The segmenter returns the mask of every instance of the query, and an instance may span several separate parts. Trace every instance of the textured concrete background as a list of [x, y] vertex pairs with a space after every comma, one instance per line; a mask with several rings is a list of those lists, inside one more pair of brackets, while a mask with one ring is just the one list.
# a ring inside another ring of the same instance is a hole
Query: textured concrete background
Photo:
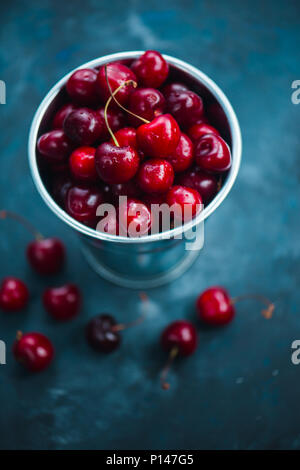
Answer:
[[[299, 202], [300, 152], [299, 125], [300, 107], [291, 104], [291, 81], [300, 78], [300, 56], [299, 3], [295, 1], [194, 1], [182, 0], [158, 2], [77, 0], [71, 2], [30, 0], [13, 1], [1, 6], [0, 78], [7, 83], [7, 105], [0, 105], [0, 200], [3, 207], [16, 210], [29, 217], [45, 234], [61, 236], [68, 246], [68, 262], [65, 271], [56, 279], [49, 281], [37, 278], [27, 267], [22, 254], [29, 237], [11, 222], [2, 222], [0, 230], [0, 275], [17, 275], [27, 280], [33, 297], [27, 312], [14, 315], [0, 314], [0, 337], [11, 347], [16, 329], [41, 331], [53, 338], [57, 351], [57, 360], [49, 370], [39, 375], [29, 375], [15, 364], [9, 352], [6, 366], [0, 366], [0, 447], [34, 449], [122, 448], [225, 449], [300, 448], [300, 412], [299, 403], [300, 369], [290, 363], [291, 341], [300, 338]], [[115, 287], [97, 277], [83, 261], [76, 238], [46, 207], [35, 190], [28, 169], [26, 148], [29, 125], [38, 104], [50, 87], [70, 69], [88, 60], [112, 52], [146, 48], [156, 49], [183, 59], [202, 69], [222, 87], [232, 102], [240, 120], [244, 142], [243, 162], [238, 179], [230, 195], [206, 225], [206, 247], [194, 267], [174, 284], [150, 292], [151, 304], [148, 320], [142, 325], [125, 333], [123, 347], [108, 358], [94, 354], [85, 343], [81, 329], [88, 318], [103, 311], [111, 312], [121, 319], [135, 319], [139, 311], [138, 293]], [[158, 373], [165, 356], [160, 350], [157, 335], [170, 320], [182, 317], [195, 319], [193, 304], [198, 291], [217, 283], [224, 284], [233, 295], [249, 292], [261, 292], [273, 298], [278, 306], [270, 322], [262, 318], [255, 303], [241, 302], [235, 322], [224, 330], [200, 330], [200, 346], [195, 356], [178, 363], [171, 376], [172, 388], [167, 392], [159, 390]], [[48, 283], [57, 284], [65, 281], [79, 282], [84, 292], [84, 308], [78, 320], [59, 326], [46, 317], [39, 297]]]

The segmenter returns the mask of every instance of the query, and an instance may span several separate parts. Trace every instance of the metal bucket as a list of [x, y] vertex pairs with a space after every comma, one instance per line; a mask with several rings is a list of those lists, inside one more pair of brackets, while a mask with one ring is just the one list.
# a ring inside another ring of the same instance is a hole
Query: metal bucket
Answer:
[[[65, 97], [64, 87], [69, 77], [74, 70], [62, 78], [48, 93], [40, 105], [35, 115], [31, 126], [28, 146], [30, 167], [34, 182], [40, 194], [48, 206], [57, 216], [74, 229], [80, 236], [82, 250], [87, 260], [94, 270], [106, 279], [114, 283], [125, 287], [137, 289], [155, 287], [171, 281], [188, 269], [198, 256], [201, 248], [190, 250], [186, 249], [186, 233], [203, 223], [206, 218], [213, 213], [229, 193], [237, 176], [240, 164], [242, 146], [240, 128], [234, 111], [229, 101], [217, 85], [201, 71], [185, 62], [170, 56], [163, 55], [170, 66], [170, 79], [187, 83], [204, 98], [205, 106], [211, 122], [220, 130], [221, 134], [230, 145], [232, 154], [232, 165], [220, 191], [207, 207], [206, 206], [198, 217], [182, 227], [178, 227], [163, 233], [152, 234], [146, 237], [134, 238], [121, 237], [99, 232], [81, 224], [67, 214], [53, 199], [47, 189], [47, 181], [41, 177], [37, 161], [36, 144], [39, 135], [48, 130], [47, 126], [57, 107], [62, 104]], [[108, 62], [120, 60], [131, 60], [140, 56], [144, 51], [130, 51], [109, 55], [93, 60], [82, 65], [77, 68], [96, 68]]]

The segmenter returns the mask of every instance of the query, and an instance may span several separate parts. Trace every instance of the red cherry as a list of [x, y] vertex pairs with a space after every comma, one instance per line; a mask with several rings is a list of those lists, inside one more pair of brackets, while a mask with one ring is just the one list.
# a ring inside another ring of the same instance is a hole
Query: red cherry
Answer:
[[176, 149], [179, 142], [181, 133], [178, 125], [174, 118], [169, 114], [165, 114], [157, 117], [149, 123], [141, 125], [137, 130], [137, 141], [140, 148], [147, 156], [159, 158], [164, 158], [172, 154]]
[[141, 57], [134, 61], [131, 67], [137, 78], [140, 85], [148, 87], [159, 88], [167, 78], [169, 70], [169, 66], [163, 57], [159, 52], [150, 50], [144, 53]]
[[92, 69], [79, 69], [74, 72], [67, 81], [66, 88], [69, 95], [74, 101], [81, 105], [87, 106], [95, 104], [99, 100], [96, 87], [97, 77], [97, 72]]
[[93, 147], [78, 147], [71, 155], [69, 161], [70, 169], [73, 176], [80, 181], [93, 183], [98, 180], [98, 175], [96, 171], [95, 162], [95, 155], [96, 149]]
[[166, 99], [168, 99], [171, 94], [174, 93], [180, 93], [183, 91], [189, 91], [188, 87], [185, 85], [181, 83], [177, 82], [173, 82], [165, 86], [162, 91]]
[[140, 194], [140, 191], [135, 181], [134, 180], [130, 180], [130, 181], [124, 183], [111, 185], [110, 187], [110, 191], [112, 199], [117, 203], [119, 202], [119, 197], [122, 196], [126, 196], [130, 198], [133, 198], [138, 199]]
[[172, 114], [180, 126], [184, 128], [190, 127], [192, 125], [199, 119], [203, 116], [203, 102], [201, 98], [195, 93], [191, 91], [182, 91], [170, 93], [167, 98], [167, 108], [168, 112]]
[[37, 148], [39, 152], [42, 156], [46, 158], [47, 162], [54, 164], [59, 164], [65, 162], [72, 150], [72, 144], [68, 137], [62, 129], [57, 129], [44, 134], [39, 138], [37, 144]]
[[86, 330], [86, 338], [90, 346], [97, 351], [101, 352], [108, 353], [112, 352], [120, 346], [121, 340], [121, 336], [119, 332], [116, 328], [118, 326], [114, 318], [110, 315], [102, 314], [91, 319], [87, 325]]
[[66, 284], [60, 287], [50, 288], [46, 289], [43, 295], [43, 303], [46, 310], [51, 316], [57, 320], [65, 321], [70, 319], [76, 316], [79, 312], [81, 301], [81, 295], [80, 291], [76, 285], [72, 284]]
[[160, 205], [166, 202], [166, 193], [161, 193], [163, 194], [157, 193], [153, 193], [149, 194], [145, 193], [143, 196], [143, 201], [147, 206], [150, 210], [151, 209], [151, 205]]
[[178, 184], [191, 188], [199, 192], [202, 198], [204, 204], [207, 205], [213, 198], [217, 194], [218, 190], [218, 181], [216, 177], [212, 174], [207, 173], [196, 167], [191, 169], [179, 176], [177, 180]]
[[166, 377], [173, 361], [177, 355], [188, 356], [194, 353], [197, 347], [198, 340], [197, 339], [197, 333], [195, 327], [189, 322], [184, 320], [180, 320], [172, 323], [163, 331], [161, 338], [161, 342], [162, 346], [165, 350], [170, 352], [169, 358], [167, 363], [162, 372], [161, 377], [161, 384], [163, 389], [169, 389], [170, 385], [166, 381]]
[[76, 144], [80, 146], [88, 146], [94, 143], [100, 136], [102, 132], [102, 126], [98, 113], [88, 108], [78, 108], [69, 114], [66, 118], [63, 125], [66, 135]]
[[195, 159], [198, 166], [203, 169], [208, 171], [219, 172], [223, 172], [228, 170], [231, 166], [231, 153], [229, 147], [226, 143], [220, 136], [212, 134], [208, 134], [198, 139], [195, 145]]
[[187, 133], [193, 142], [196, 142], [198, 139], [207, 134], [211, 134], [220, 135], [217, 129], [216, 129], [212, 126], [204, 122], [200, 122], [202, 123], [195, 124], [191, 127], [189, 128]]
[[65, 200], [67, 192], [72, 185], [73, 183], [71, 177], [66, 173], [60, 173], [56, 175], [55, 176], [52, 185], [51, 192], [53, 197], [57, 203], [63, 207], [65, 206]]
[[97, 187], [73, 186], [68, 190], [66, 198], [66, 210], [68, 214], [78, 221], [86, 225], [90, 226], [94, 228], [96, 224], [97, 218], [96, 214], [98, 206], [104, 202], [104, 197], [102, 191]]
[[140, 201], [136, 199], [127, 199], [127, 203], [121, 203], [119, 210], [120, 215], [119, 216], [120, 235], [125, 236], [129, 236], [133, 237], [146, 235], [149, 231], [151, 226], [151, 214], [147, 206]]
[[68, 104], [63, 105], [56, 113], [53, 119], [53, 121], [52, 125], [53, 129], [61, 129], [63, 128], [63, 124], [66, 117], [78, 107], [72, 103], [68, 103]]
[[[117, 109], [111, 108], [113, 109], [107, 109], [107, 115], [108, 123], [112, 131], [115, 132], [124, 127], [125, 121], [124, 114]], [[100, 108], [95, 112], [97, 113], [99, 118], [100, 118], [101, 132], [99, 139], [100, 141], [104, 141], [109, 139], [110, 135], [105, 122], [104, 111], [104, 107]]]
[[179, 221], [183, 221], [186, 222], [193, 218], [200, 212], [201, 208], [202, 200], [200, 194], [195, 190], [187, 187], [181, 186], [173, 186], [168, 192], [166, 198], [167, 204], [174, 207], [174, 218]]
[[172, 186], [174, 179], [174, 173], [172, 165], [167, 160], [161, 159], [151, 159], [142, 163], [139, 170], [137, 178], [138, 183], [140, 187], [144, 192], [149, 193], [165, 193]]
[[18, 278], [12, 277], [8, 277], [3, 279], [0, 288], [0, 308], [4, 311], [11, 312], [21, 310], [25, 308], [28, 302], [29, 297], [29, 293], [27, 288], [24, 282]]
[[115, 184], [123, 183], [130, 180], [137, 172], [139, 164], [139, 158], [137, 152], [131, 146], [123, 147], [118, 147], [110, 143], [103, 143], [97, 148], [95, 156], [96, 169], [101, 179], [106, 183]]
[[59, 239], [55, 238], [44, 238], [35, 240], [30, 243], [27, 248], [27, 256], [29, 263], [35, 271], [36, 271], [40, 274], [45, 275], [55, 274], [60, 271], [63, 265], [65, 258], [65, 248], [63, 244]]
[[172, 165], [175, 172], [183, 172], [192, 165], [194, 158], [194, 151], [192, 142], [186, 134], [181, 133], [181, 137], [174, 153], [166, 158]]
[[23, 335], [19, 332], [16, 340], [13, 346], [13, 352], [15, 359], [23, 365], [28, 369], [33, 372], [37, 372], [41, 371], [45, 369], [49, 366], [53, 359], [54, 355], [54, 349], [52, 344], [48, 338], [42, 334], [36, 332], [28, 333]]
[[196, 304], [197, 313], [200, 319], [204, 322], [211, 325], [223, 325], [227, 324], [232, 321], [235, 314], [235, 308], [233, 304], [227, 291], [221, 287], [218, 286], [209, 288], [202, 293], [197, 299]]
[[[113, 63], [107, 64], [107, 73], [108, 81], [113, 92], [121, 85], [125, 82], [131, 80], [136, 82], [136, 77], [132, 70], [131, 70], [126, 66], [120, 63]], [[99, 70], [97, 80], [97, 86], [98, 92], [104, 103], [111, 96], [110, 91], [107, 85], [105, 73], [105, 66], [101, 66]], [[116, 95], [116, 99], [122, 104], [126, 104], [128, 100], [130, 94], [134, 89], [132, 85], [128, 84], [118, 91]]]
[[[163, 114], [165, 106], [165, 99], [161, 92], [153, 88], [139, 88], [130, 95], [128, 109], [133, 113], [147, 120], [151, 121], [159, 115]], [[129, 114], [128, 117], [129, 122], [134, 126], [137, 127], [141, 125], [141, 120], [136, 117]]]
[[[136, 129], [131, 127], [123, 127], [125, 128], [120, 129], [115, 133], [115, 137], [120, 146], [121, 147], [125, 147], [129, 146], [137, 150]], [[111, 138], [110, 143], [114, 145], [114, 141]]]

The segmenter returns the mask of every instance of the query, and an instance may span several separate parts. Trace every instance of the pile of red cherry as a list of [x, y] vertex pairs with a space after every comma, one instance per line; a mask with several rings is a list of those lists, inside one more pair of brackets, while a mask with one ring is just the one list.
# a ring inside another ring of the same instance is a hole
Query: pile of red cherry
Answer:
[[[6, 211], [0, 211], [0, 219], [11, 218], [23, 224], [34, 235], [35, 240], [29, 243], [27, 250], [27, 259], [32, 268], [40, 275], [53, 275], [59, 272], [64, 264], [65, 256], [65, 248], [62, 242], [56, 238], [45, 238], [33, 228], [29, 222], [18, 214]], [[256, 295], [249, 295], [231, 298], [225, 289], [221, 287], [211, 287], [206, 290], [197, 298], [196, 305], [197, 315], [203, 323], [214, 326], [226, 325], [232, 320], [235, 314], [235, 303], [239, 300], [253, 297], [264, 303], [267, 307], [263, 312], [265, 318], [271, 318], [274, 307], [265, 297]], [[48, 367], [54, 358], [54, 348], [51, 341], [44, 335], [38, 332], [31, 332], [24, 334], [17, 332], [17, 337], [13, 346], [13, 353], [17, 361], [22, 364], [31, 371], [40, 371]], [[170, 352], [169, 359], [161, 375], [162, 388], [166, 389], [170, 386], [165, 379], [171, 363], [177, 355], [188, 356], [195, 352], [197, 345], [197, 331], [193, 324], [185, 320], [181, 320], [170, 323], [162, 333], [161, 340], [162, 347]], [[68, 283], [62, 286], [46, 288], [42, 297], [44, 308], [48, 314], [58, 321], [68, 321], [77, 316], [80, 311], [82, 295], [78, 286]], [[91, 319], [86, 327], [86, 338], [89, 344], [97, 351], [108, 353], [118, 348], [121, 342], [120, 331], [139, 323], [143, 318], [141, 317], [131, 324], [118, 324], [111, 315], [101, 314]], [[21, 279], [13, 277], [6, 277], [0, 285], [0, 309], [8, 313], [21, 311], [29, 304], [29, 290]], [[146, 294], [141, 294], [142, 301], [147, 302]]]
[[[68, 100], [54, 115], [49, 132], [40, 136], [37, 145], [39, 164], [51, 180], [50, 191], [56, 201], [76, 220], [95, 229], [97, 224], [96, 209], [103, 202], [109, 202], [117, 206], [119, 195], [126, 195], [128, 199], [124, 211], [132, 210], [138, 201], [142, 210], [136, 213], [136, 218], [124, 218], [127, 224], [122, 233], [127, 232], [129, 222], [135, 221], [139, 235], [147, 235], [151, 226], [151, 204], [165, 203], [179, 205], [183, 214], [185, 204], [191, 206], [193, 217], [199, 204], [207, 205], [219, 190], [223, 177], [232, 165], [230, 148], [220, 135], [219, 131], [209, 124], [201, 97], [184, 84], [170, 81], [168, 64], [158, 51], [148, 51], [136, 60], [112, 62], [97, 69], [79, 69], [70, 76], [66, 85]], [[104, 231], [118, 233], [118, 217], [105, 226]]]

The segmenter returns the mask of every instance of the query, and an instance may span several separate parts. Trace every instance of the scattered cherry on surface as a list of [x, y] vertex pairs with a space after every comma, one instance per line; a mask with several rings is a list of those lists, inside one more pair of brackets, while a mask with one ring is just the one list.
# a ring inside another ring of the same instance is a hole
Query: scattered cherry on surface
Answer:
[[98, 175], [96, 170], [95, 161], [95, 155], [96, 149], [93, 147], [86, 146], [84, 147], [80, 147], [73, 151], [70, 157], [69, 162], [71, 173], [75, 179], [84, 182], [91, 183], [95, 183], [98, 179]]
[[76, 316], [79, 312], [81, 304], [81, 294], [79, 288], [74, 284], [66, 284], [59, 287], [53, 287], [46, 289], [43, 295], [43, 302], [45, 309], [48, 313], [51, 316], [57, 320], [62, 321], [70, 320]]
[[15, 277], [7, 277], [2, 280], [0, 287], [0, 309], [7, 312], [15, 312], [23, 309], [27, 306], [29, 297], [29, 292], [27, 287], [25, 283], [21, 280]]
[[198, 342], [196, 329], [191, 323], [185, 320], [179, 320], [172, 323], [166, 327], [161, 336], [161, 344], [164, 350], [168, 351], [170, 354], [166, 365], [161, 374], [161, 387], [166, 390], [170, 388], [170, 384], [166, 382], [166, 378], [172, 363], [177, 356], [180, 355], [185, 357], [191, 355], [195, 352]]
[[158, 51], [148, 50], [132, 63], [131, 68], [135, 74], [137, 78], [140, 85], [147, 87], [159, 88], [163, 84], [167, 77], [169, 72], [169, 67], [167, 63], [163, 57]]
[[230, 149], [226, 142], [222, 138], [221, 136], [213, 134], [206, 134], [196, 141], [195, 146], [195, 160], [197, 165], [202, 169], [207, 171], [218, 172], [223, 172], [228, 170], [231, 166], [231, 154]]
[[99, 99], [97, 92], [96, 84], [97, 80], [97, 72], [92, 69], [79, 69], [74, 72], [67, 81], [66, 88], [67, 91], [72, 100], [81, 105], [87, 106], [95, 104]]
[[13, 353], [16, 360], [29, 370], [33, 372], [39, 372], [47, 368], [53, 360], [54, 354], [54, 348], [50, 340], [43, 334], [36, 332], [32, 332], [24, 334], [18, 331], [13, 347]]
[[144, 192], [149, 193], [164, 193], [168, 191], [171, 187], [173, 183], [174, 179], [174, 171], [171, 163], [167, 160], [155, 158], [144, 161], [140, 166], [137, 178], [138, 183], [140, 187]]

